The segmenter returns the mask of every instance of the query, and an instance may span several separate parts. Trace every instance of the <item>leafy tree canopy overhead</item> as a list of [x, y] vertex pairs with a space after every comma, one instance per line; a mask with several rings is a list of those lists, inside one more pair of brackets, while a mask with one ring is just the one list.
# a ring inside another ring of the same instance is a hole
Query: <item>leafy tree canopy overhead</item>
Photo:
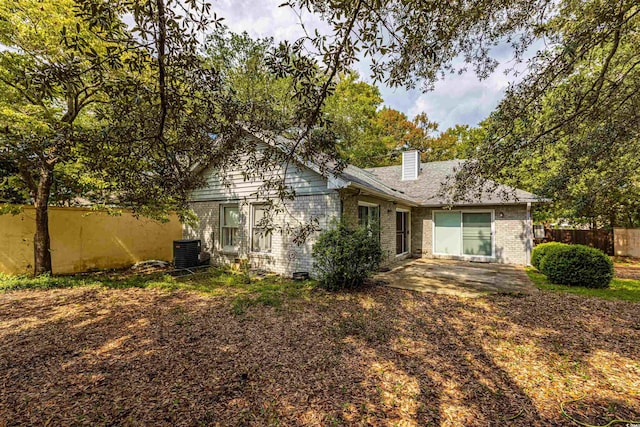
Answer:
[[[463, 135], [465, 127], [457, 128], [455, 139], [450, 134], [454, 129], [443, 133], [446, 142], [435, 136], [438, 126], [423, 113], [411, 120], [403, 113], [384, 106], [378, 86], [362, 81], [356, 72], [348, 71], [338, 74], [334, 91], [327, 98], [322, 110], [327, 128], [335, 135], [338, 151], [347, 162], [364, 167], [398, 164], [401, 150], [414, 148], [423, 151], [423, 160], [447, 160], [465, 155]], [[247, 33], [237, 34], [230, 31], [223, 26], [205, 40], [206, 61], [217, 69], [224, 77], [224, 84], [247, 106], [240, 114], [245, 122], [256, 122], [258, 116], [262, 118], [264, 127], [287, 129], [290, 124], [289, 116], [295, 114], [298, 102], [290, 95], [295, 91], [291, 78], [274, 76], [267, 63], [268, 53], [275, 47], [271, 38], [253, 40]]]
[[588, 223], [594, 226], [618, 226], [637, 227], [640, 223], [640, 89], [640, 18], [638, 5], [630, 2], [587, 3], [578, 9], [575, 4], [567, 4], [545, 27], [545, 33], [556, 42], [531, 62], [532, 71], [517, 85], [510, 88], [504, 99], [485, 124], [486, 135], [476, 155], [478, 162], [463, 169], [458, 177], [458, 184], [471, 185], [472, 177], [478, 175], [489, 176], [527, 189], [554, 200], [546, 209], [548, 218], [570, 218], [573, 222]]
[[[459, 58], [481, 78], [494, 71], [498, 63], [491, 53], [491, 47], [507, 42], [512, 46], [516, 62], [521, 61], [535, 40], [544, 39], [544, 47], [528, 63], [528, 70], [519, 83], [511, 86], [495, 112], [486, 124], [483, 141], [473, 150], [475, 161], [466, 163], [450, 187], [459, 195], [468, 194], [470, 187], [478, 192], [494, 190], [484, 184], [487, 179], [515, 184], [564, 201], [570, 215], [590, 217], [614, 223], [626, 216], [628, 224], [638, 203], [639, 123], [640, 59], [639, 44], [640, 8], [635, 0], [606, 1], [602, 0], [502, 0], [416, 3], [402, 0], [327, 2], [320, 0], [290, 1], [291, 6], [318, 11], [332, 24], [336, 38], [316, 37], [319, 47], [325, 43], [351, 53], [343, 55], [348, 59], [361, 52], [371, 57], [373, 77], [392, 86], [414, 87], [419, 84], [428, 89], [448, 72], [460, 71], [455, 60]], [[519, 169], [524, 163], [538, 169], [528, 175]]]

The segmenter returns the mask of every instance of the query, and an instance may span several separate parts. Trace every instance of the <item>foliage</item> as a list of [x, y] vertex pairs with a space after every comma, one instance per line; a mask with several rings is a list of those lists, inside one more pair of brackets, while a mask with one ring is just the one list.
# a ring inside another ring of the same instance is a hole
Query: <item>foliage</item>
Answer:
[[609, 256], [597, 249], [582, 245], [564, 245], [562, 246], [554, 246], [547, 249], [546, 254], [540, 261], [540, 270], [552, 283], [570, 286], [581, 286], [589, 288], [608, 288], [614, 273], [613, 264]]
[[550, 242], [546, 243], [543, 243], [535, 246], [532, 251], [531, 259], [531, 263], [535, 268], [539, 270], [541, 269], [540, 264], [543, 258], [544, 258], [551, 248], [561, 246], [566, 246], [568, 245], [563, 243], [557, 242]]
[[383, 101], [379, 89], [375, 86], [359, 80], [359, 75], [355, 71], [341, 74], [334, 93], [327, 98], [324, 108], [325, 115], [336, 133], [339, 143], [339, 148], [343, 156], [351, 163], [358, 165], [363, 164], [364, 160], [372, 149], [371, 142], [366, 136], [370, 130], [372, 121], [377, 116], [379, 108]]
[[640, 222], [638, 215], [640, 204], [640, 136], [637, 124], [640, 119], [637, 88], [640, 81], [640, 63], [637, 56], [640, 22], [636, 1], [605, 3], [595, 1], [565, 2], [560, 3], [557, 13], [539, 30], [551, 43], [531, 61], [529, 74], [518, 84], [510, 88], [501, 103], [485, 124], [486, 136], [476, 154], [477, 162], [466, 165], [458, 179], [468, 185], [473, 176], [484, 176], [524, 188], [555, 201], [546, 214], [551, 218], [571, 218], [574, 222], [591, 224], [595, 226], [637, 226]]
[[437, 136], [438, 124], [429, 120], [425, 113], [419, 114], [411, 120], [401, 112], [383, 105], [377, 86], [358, 80], [358, 74], [351, 72], [340, 78], [334, 93], [328, 97], [324, 109], [332, 128], [338, 137], [340, 153], [348, 162], [360, 167], [374, 167], [400, 164], [402, 150], [417, 149], [421, 151], [423, 161], [450, 160], [456, 158], [464, 158], [472, 144], [470, 141], [472, 133], [468, 126], [459, 126], [449, 129]]
[[290, 95], [295, 89], [292, 85], [292, 79], [278, 76], [271, 72], [267, 62], [268, 55], [274, 48], [273, 38], [263, 38], [253, 39], [245, 32], [239, 34], [232, 32], [225, 26], [220, 26], [207, 36], [203, 44], [205, 63], [218, 73], [225, 89], [234, 95], [235, 101], [241, 103], [243, 107], [238, 113], [238, 119], [246, 123], [261, 123], [261, 127], [273, 131], [281, 131], [287, 129], [298, 105]]
[[328, 2], [321, 0], [290, 0], [290, 6], [317, 12], [333, 27], [332, 36], [317, 36], [312, 40], [321, 53], [328, 54], [340, 50], [343, 63], [352, 63], [359, 51], [371, 58], [371, 71], [374, 78], [391, 86], [415, 87], [417, 82], [422, 82], [427, 90], [445, 72], [456, 72], [467, 64], [457, 67], [454, 60], [460, 57], [472, 65], [479, 76], [486, 77], [498, 64], [491, 56], [490, 48], [494, 46], [506, 36], [520, 33], [520, 38], [511, 40], [515, 44], [523, 45], [532, 40], [526, 25], [536, 23], [539, 15], [533, 11], [545, 12], [549, 6], [548, 0], [537, 0], [532, 2], [521, 0], [490, 0], [481, 4], [473, 1], [420, 3], [396, 0], [385, 2], [370, 2], [359, 0], [339, 2]]
[[579, 286], [569, 286], [553, 284], [543, 274], [532, 268], [528, 268], [527, 273], [532, 282], [540, 289], [544, 290], [564, 292], [574, 294], [611, 300], [623, 300], [640, 302], [640, 280], [632, 279], [613, 278], [608, 288], [590, 288]]
[[330, 290], [351, 289], [362, 285], [365, 279], [375, 271], [381, 263], [383, 255], [378, 233], [374, 230], [363, 226], [352, 227], [344, 221], [332, 223], [330, 228], [321, 233], [313, 247], [314, 266], [320, 285]]
[[[233, 163], [239, 154], [255, 151], [247, 141], [245, 128], [258, 133], [273, 142], [283, 135], [294, 138], [275, 156], [266, 156], [249, 165], [247, 173], [263, 170], [296, 157], [304, 162], [315, 158], [322, 165], [335, 164], [335, 135], [324, 126], [317, 93], [330, 87], [332, 78], [322, 74], [313, 58], [282, 54], [259, 70], [269, 69], [276, 77], [285, 79], [297, 94], [290, 113], [276, 115], [269, 101], [257, 104], [263, 114], [257, 114], [251, 99], [229, 85], [239, 85], [232, 73], [219, 72], [213, 59], [208, 62], [201, 55], [201, 37], [204, 30], [219, 27], [220, 21], [206, 1], [149, 0], [140, 2], [88, 0], [39, 1], [23, 0], [0, 3], [0, 161], [3, 173], [1, 185], [11, 187], [10, 202], [32, 200], [36, 208], [35, 273], [51, 272], [50, 241], [47, 224], [47, 206], [52, 203], [67, 203], [79, 194], [104, 205], [118, 204], [142, 214], [158, 218], [175, 209], [184, 217], [188, 216], [188, 195], [203, 182], [198, 173], [203, 165], [222, 168]], [[275, 176], [265, 186], [265, 190], [276, 190], [280, 198], [292, 197], [282, 177]], [[124, 18], [133, 20], [131, 26], [124, 23]]]
[[314, 286], [312, 281], [300, 282], [282, 278], [274, 275], [259, 279], [252, 277], [247, 281], [245, 276], [222, 268], [212, 268], [205, 272], [185, 277], [173, 277], [162, 273], [143, 276], [139, 275], [107, 274], [88, 274], [53, 277], [45, 274], [36, 277], [24, 276], [15, 276], [0, 274], [0, 293], [8, 291], [58, 289], [85, 287], [99, 287], [111, 289], [141, 288], [146, 289], [159, 289], [169, 291], [192, 291], [211, 296], [219, 296], [224, 295], [232, 297], [231, 308], [234, 313], [241, 314], [249, 307], [258, 304], [280, 308], [287, 302], [307, 296]]
[[65, 176], [72, 166], [83, 162], [79, 153], [81, 147], [90, 153], [95, 151], [84, 144], [81, 135], [94, 129], [96, 124], [87, 110], [98, 102], [105, 102], [104, 92], [100, 88], [122, 63], [114, 52], [121, 52], [116, 43], [102, 39], [91, 32], [88, 26], [83, 24], [74, 11], [75, 2], [70, 0], [48, 1], [23, 0], [18, 2], [0, 2], [0, 119], [0, 163], [2, 167], [2, 185], [10, 194], [10, 202], [23, 202], [31, 199], [36, 207], [35, 268], [37, 274], [51, 270], [47, 221], [47, 206], [60, 194], [68, 198], [68, 189], [76, 187], [73, 179]]
[[[633, 226], [640, 223], [640, 155], [638, 88], [640, 84], [640, 62], [637, 55], [640, 19], [637, 1], [567, 0], [503, 0], [420, 3], [393, 0], [387, 2], [299, 0], [290, 2], [293, 6], [318, 11], [333, 26], [335, 38], [317, 37], [313, 40], [322, 47], [340, 48], [354, 56], [359, 51], [371, 58], [371, 70], [375, 79], [391, 86], [415, 87], [420, 82], [427, 91], [448, 72], [461, 71], [471, 66], [481, 79], [493, 72], [498, 64], [492, 48], [500, 44], [512, 46], [514, 64], [519, 64], [539, 45], [543, 46], [529, 62], [527, 70], [518, 83], [510, 86], [497, 109], [484, 125], [483, 136], [473, 153], [474, 161], [466, 162], [447, 189], [458, 199], [498, 189], [492, 182], [510, 184], [556, 200], [552, 212], [587, 222], [603, 224]], [[502, 191], [502, 198], [513, 198], [513, 192]]]
[[434, 161], [441, 161], [457, 159], [466, 159], [473, 156], [476, 147], [482, 139], [483, 131], [481, 128], [473, 128], [467, 125], [457, 125], [447, 129], [436, 136], [431, 138], [427, 146], [422, 155], [422, 160], [427, 162]]

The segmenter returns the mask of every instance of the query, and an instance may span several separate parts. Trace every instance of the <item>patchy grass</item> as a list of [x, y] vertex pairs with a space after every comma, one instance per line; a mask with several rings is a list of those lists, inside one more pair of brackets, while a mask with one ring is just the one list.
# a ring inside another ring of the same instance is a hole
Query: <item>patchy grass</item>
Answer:
[[234, 314], [242, 314], [247, 307], [258, 304], [280, 308], [287, 301], [307, 297], [314, 287], [314, 281], [300, 282], [286, 279], [273, 275], [262, 278], [252, 278], [244, 274], [233, 272], [229, 270], [212, 268], [205, 272], [183, 277], [174, 277], [163, 274], [155, 274], [146, 276], [136, 275], [114, 275], [89, 274], [70, 276], [12, 276], [0, 274], [0, 292], [23, 290], [33, 290], [62, 289], [84, 287], [93, 287], [113, 289], [141, 288], [146, 289], [158, 289], [166, 291], [192, 291], [209, 296], [232, 296], [231, 304]]
[[558, 291], [593, 297], [597, 297], [609, 300], [623, 300], [640, 302], [640, 280], [616, 278], [613, 279], [609, 288], [603, 289], [597, 289], [582, 287], [576, 287], [552, 284], [545, 276], [533, 267], [528, 267], [527, 273], [532, 282], [540, 289], [545, 290]]
[[618, 266], [632, 267], [636, 267], [640, 268], [640, 258], [628, 257], [617, 256], [613, 256], [612, 259], [615, 265]]
[[268, 425], [347, 426], [566, 426], [574, 425], [561, 414], [561, 402], [569, 415], [587, 424], [604, 425], [613, 419], [639, 420], [640, 412], [640, 327], [637, 304], [546, 291], [517, 296], [493, 295], [470, 299], [372, 286], [359, 291], [338, 293], [313, 291], [313, 284], [269, 279], [247, 282], [244, 276], [214, 271], [205, 276], [186, 279], [76, 277], [57, 280], [2, 278], [3, 288], [15, 290], [0, 293], [0, 426], [39, 425], [264, 426]]

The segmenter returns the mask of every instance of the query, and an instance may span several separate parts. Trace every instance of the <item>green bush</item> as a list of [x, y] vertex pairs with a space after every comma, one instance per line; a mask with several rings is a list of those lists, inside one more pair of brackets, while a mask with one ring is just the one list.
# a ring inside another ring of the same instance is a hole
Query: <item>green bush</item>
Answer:
[[563, 243], [557, 242], [550, 242], [548, 243], [543, 243], [536, 246], [533, 249], [531, 257], [531, 263], [536, 269], [540, 270], [540, 264], [543, 258], [551, 248], [563, 246], [569, 246]]
[[597, 249], [582, 245], [562, 245], [548, 249], [540, 264], [540, 270], [552, 283], [570, 286], [580, 286], [590, 288], [608, 288], [614, 274], [613, 264], [609, 256]]
[[364, 280], [374, 272], [379, 267], [383, 255], [377, 230], [368, 229], [364, 227], [351, 227], [343, 222], [333, 222], [329, 228], [321, 234], [313, 247], [314, 269], [321, 286], [331, 290], [354, 288], [363, 284]]

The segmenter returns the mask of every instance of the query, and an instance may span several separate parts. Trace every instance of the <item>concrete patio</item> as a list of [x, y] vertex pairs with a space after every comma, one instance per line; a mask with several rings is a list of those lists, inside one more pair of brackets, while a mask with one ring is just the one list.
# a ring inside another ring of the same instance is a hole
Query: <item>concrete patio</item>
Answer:
[[454, 260], [421, 258], [408, 260], [390, 271], [377, 274], [374, 279], [382, 282], [391, 287], [422, 292], [428, 292], [466, 297], [477, 297], [489, 293], [530, 293], [536, 290], [522, 266], [488, 263], [471, 262]]

